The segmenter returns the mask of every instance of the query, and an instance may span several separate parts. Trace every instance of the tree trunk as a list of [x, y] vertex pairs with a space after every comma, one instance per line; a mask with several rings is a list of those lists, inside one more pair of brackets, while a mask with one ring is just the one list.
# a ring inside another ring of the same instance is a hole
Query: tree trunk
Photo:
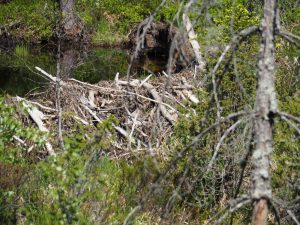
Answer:
[[75, 12], [75, 0], [59, 0], [59, 7], [61, 15], [60, 28], [60, 38], [64, 41], [69, 41], [76, 42], [81, 40], [83, 35], [83, 25], [78, 17]]
[[275, 91], [275, 61], [274, 54], [275, 48], [274, 48], [276, 12], [277, 2], [276, 0], [265, 0], [264, 5], [264, 15], [261, 24], [262, 34], [261, 38], [259, 62], [258, 63], [258, 83], [255, 107], [256, 114], [255, 121], [255, 149], [253, 153], [252, 190], [252, 197], [254, 200], [254, 207], [252, 225], [263, 225], [267, 224], [268, 208], [268, 203], [271, 196], [271, 182], [270, 169], [271, 157], [273, 149], [273, 134], [272, 130], [273, 122], [273, 117], [277, 110], [277, 103]]

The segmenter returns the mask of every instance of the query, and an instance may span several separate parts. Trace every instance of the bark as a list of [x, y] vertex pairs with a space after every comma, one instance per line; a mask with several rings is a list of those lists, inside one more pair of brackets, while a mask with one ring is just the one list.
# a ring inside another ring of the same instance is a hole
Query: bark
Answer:
[[254, 207], [252, 225], [264, 225], [267, 223], [268, 207], [268, 202], [271, 197], [271, 183], [270, 168], [271, 156], [273, 149], [273, 134], [272, 130], [273, 122], [273, 117], [277, 110], [277, 103], [275, 91], [275, 86], [274, 82], [275, 78], [275, 62], [274, 53], [275, 49], [274, 46], [276, 13], [276, 0], [265, 0], [264, 5], [264, 15], [261, 24], [262, 34], [260, 48], [260, 53], [258, 65], [258, 83], [255, 107], [256, 115], [255, 122], [255, 149], [253, 153], [252, 190], [252, 197], [254, 200]]
[[59, 0], [59, 7], [61, 15], [60, 28], [60, 38], [65, 41], [79, 41], [82, 39], [83, 35], [83, 25], [78, 16], [76, 15], [75, 10], [75, 0]]

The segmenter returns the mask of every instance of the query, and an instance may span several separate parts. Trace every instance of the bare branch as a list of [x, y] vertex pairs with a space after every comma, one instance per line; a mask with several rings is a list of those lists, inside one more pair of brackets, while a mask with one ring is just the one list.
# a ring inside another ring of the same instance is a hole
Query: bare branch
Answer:
[[294, 121], [295, 122], [300, 124], [300, 118], [293, 115], [289, 114], [285, 112], [278, 111], [277, 114], [281, 116], [285, 117]]
[[293, 212], [291, 210], [287, 210], [287, 212], [291, 217], [293, 221], [294, 221], [296, 225], [300, 225], [300, 223]]
[[278, 35], [279, 36], [285, 39], [289, 42], [294, 45], [298, 48], [300, 48], [300, 43], [299, 43], [290, 36], [289, 36], [284, 33], [279, 32]]
[[213, 155], [211, 160], [210, 161], [208, 165], [207, 172], [210, 171], [211, 168], [216, 158], [220, 148], [223, 142], [227, 136], [228, 136], [230, 132], [234, 131], [237, 127], [242, 121], [242, 119], [239, 119], [239, 120], [227, 129], [223, 135], [220, 140], [217, 144]]
[[300, 37], [292, 33], [282, 29], [280, 29], [279, 32], [279, 34], [289, 37], [296, 40], [300, 42]]
[[300, 136], [300, 130], [292, 121], [288, 119], [284, 116], [280, 116], [282, 117], [280, 118], [286, 122], [297, 131]]
[[[289, 206], [287, 206], [285, 202], [281, 199], [273, 197], [271, 200], [272, 200], [272, 203], [274, 203], [279, 207], [285, 210], [292, 220], [294, 221], [296, 225], [300, 225], [300, 223], [293, 212], [291, 211]], [[300, 199], [295, 199], [298, 200]]]
[[218, 225], [222, 223], [228, 216], [232, 214], [237, 210], [244, 206], [244, 205], [248, 204], [252, 202], [251, 198], [247, 197], [242, 197], [242, 198], [234, 200], [232, 202], [230, 206], [230, 209], [214, 223], [214, 225]]

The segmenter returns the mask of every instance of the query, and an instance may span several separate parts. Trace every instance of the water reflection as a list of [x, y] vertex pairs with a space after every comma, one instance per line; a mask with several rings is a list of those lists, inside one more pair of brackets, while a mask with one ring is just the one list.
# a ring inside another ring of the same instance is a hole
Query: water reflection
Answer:
[[[0, 48], [0, 92], [15, 95], [25, 96], [29, 92], [47, 86], [47, 81], [38, 74], [34, 69], [35, 66], [38, 66], [54, 76], [56, 75], [56, 55], [54, 51], [48, 48], [33, 48], [15, 47], [16, 49], [4, 50]], [[104, 80], [113, 79], [117, 72], [124, 75], [126, 74], [127, 64], [127, 54], [125, 50], [117, 49], [106, 49], [102, 48], [86, 49], [62, 48], [59, 60], [62, 80], [63, 79], [74, 77], [74, 78], [85, 82], [94, 83]]]

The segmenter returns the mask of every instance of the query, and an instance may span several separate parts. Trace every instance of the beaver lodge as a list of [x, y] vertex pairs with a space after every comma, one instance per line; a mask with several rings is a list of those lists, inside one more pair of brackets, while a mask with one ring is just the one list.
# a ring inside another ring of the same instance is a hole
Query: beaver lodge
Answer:
[[[172, 131], [172, 127], [180, 115], [175, 105], [179, 105], [184, 108], [190, 104], [198, 104], [202, 100], [195, 97], [195, 89], [196, 87], [192, 71], [185, 71], [173, 76], [165, 76], [155, 79], [151, 79], [152, 74], [144, 79], [119, 79], [119, 74], [116, 75], [115, 80], [111, 81], [102, 81], [94, 85], [73, 79], [68, 79], [60, 82], [60, 102], [62, 110], [62, 129], [64, 134], [75, 132], [74, 128], [74, 124], [78, 124], [96, 128], [98, 124], [113, 115], [119, 122], [113, 126], [117, 134], [117, 138], [113, 144], [115, 148], [114, 156], [123, 154], [128, 145], [135, 147], [136, 151], [152, 147], [159, 148], [162, 142], [167, 140]], [[14, 102], [22, 102], [24, 107], [27, 108], [30, 119], [23, 119], [27, 124], [35, 124], [42, 131], [47, 132], [57, 130], [59, 113], [56, 106], [57, 102], [56, 93], [57, 78], [49, 74], [38, 67], [35, 67], [41, 74], [51, 81], [48, 89], [42, 94], [34, 94], [27, 100], [19, 97], [13, 98]], [[52, 147], [58, 143], [50, 138], [45, 146], [45, 153], [52, 155], [56, 154]]]

